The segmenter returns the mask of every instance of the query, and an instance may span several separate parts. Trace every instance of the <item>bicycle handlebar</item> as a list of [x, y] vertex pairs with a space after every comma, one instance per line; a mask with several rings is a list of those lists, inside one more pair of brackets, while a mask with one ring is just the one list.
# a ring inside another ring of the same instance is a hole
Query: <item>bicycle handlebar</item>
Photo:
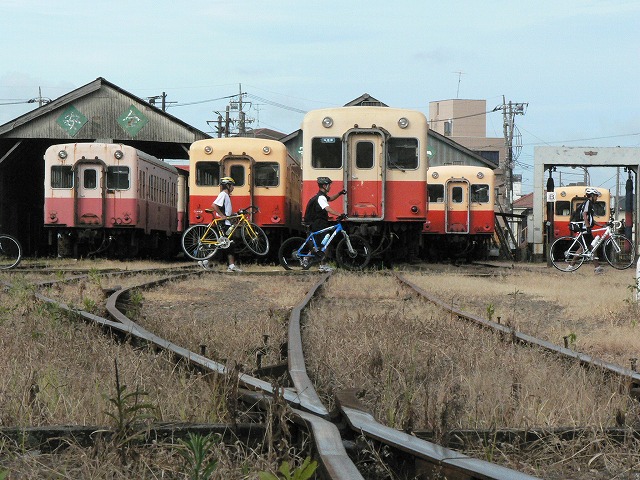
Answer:
[[257, 206], [251, 205], [243, 209], [238, 210], [237, 214], [244, 214], [255, 213], [259, 212], [259, 208]]

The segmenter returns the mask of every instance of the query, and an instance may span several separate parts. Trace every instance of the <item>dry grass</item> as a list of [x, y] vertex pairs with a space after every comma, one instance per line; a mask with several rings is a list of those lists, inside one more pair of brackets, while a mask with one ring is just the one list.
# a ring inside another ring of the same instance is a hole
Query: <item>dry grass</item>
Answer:
[[[426, 429], [434, 432], [437, 439], [444, 441], [453, 429], [479, 429], [579, 427], [592, 426], [596, 431], [616, 425], [616, 417], [632, 427], [639, 427], [640, 404], [627, 395], [628, 385], [599, 371], [587, 371], [576, 363], [569, 363], [531, 348], [524, 348], [457, 319], [415, 296], [390, 276], [337, 274], [332, 277], [321, 298], [313, 302], [305, 320], [305, 347], [308, 352], [309, 370], [329, 403], [337, 389], [361, 388], [363, 401], [380, 421], [399, 429]], [[589, 295], [579, 295], [574, 304], [563, 300], [558, 285], [567, 280], [545, 272], [512, 272], [496, 278], [471, 278], [460, 275], [458, 270], [455, 274], [411, 275], [411, 280], [463, 309], [474, 307], [480, 315], [489, 303], [496, 305], [496, 314], [522, 328], [530, 325], [534, 333], [546, 332], [551, 337], [565, 331], [553, 323], [561, 325], [565, 310], [571, 312], [575, 326], [584, 324], [584, 330], [578, 330], [578, 338], [587, 332], [596, 339], [601, 326], [586, 324], [589, 314], [577, 321], [581, 298], [586, 302]], [[485, 446], [480, 458], [494, 459], [500, 454], [507, 465], [539, 474], [543, 464], [542, 476], [557, 469], [561, 479], [574, 462], [583, 468], [594, 454], [592, 449], [584, 449], [576, 442], [563, 443], [563, 451], [575, 453], [575, 458], [556, 455], [537, 457], [528, 452], [524, 461], [505, 446]], [[608, 460], [614, 466], [616, 455], [631, 453], [635, 447], [632, 441], [628, 446], [607, 446], [613, 452]], [[612, 307], [619, 306], [618, 316], [631, 307], [617, 297], [608, 297]], [[607, 442], [603, 435], [594, 435], [591, 441], [602, 450]], [[620, 276], [614, 283], [616, 289], [627, 280]], [[607, 471], [591, 478], [610, 478]], [[589, 299], [590, 312], [599, 303]], [[597, 472], [605, 458], [592, 467]], [[638, 467], [637, 459], [630, 464]]]
[[[106, 426], [114, 424], [106, 413], [113, 410], [110, 400], [116, 397], [114, 361], [118, 363], [120, 380], [127, 388], [127, 393], [138, 391], [146, 393], [142, 400], [154, 406], [155, 420], [165, 422], [222, 423], [246, 419], [232, 404], [235, 379], [196, 374], [166, 354], [120, 342], [98, 328], [35, 299], [30, 279], [63, 278], [65, 273], [35, 274], [4, 271], [0, 280], [11, 281], [13, 288], [0, 292], [0, 344], [6, 361], [0, 362], [0, 427], [63, 425], [83, 425]], [[285, 337], [284, 311], [304, 297], [306, 279], [274, 281], [266, 277], [252, 280], [240, 277], [205, 274], [194, 280], [169, 285], [163, 290], [138, 292], [143, 306], [138, 318], [149, 329], [195, 351], [204, 343], [208, 350], [237, 363], [252, 365], [256, 361], [251, 349], [264, 343], [264, 333], [270, 336], [269, 345], [279, 345]], [[0, 477], [9, 468], [11, 478], [187, 478], [187, 471], [172, 445], [160, 445], [156, 450], [136, 449], [129, 453], [135, 461], [123, 466], [113, 445], [98, 445], [88, 450], [72, 445], [63, 453], [49, 455], [27, 451], [5, 440], [0, 442]], [[251, 451], [239, 445], [218, 445], [211, 454], [219, 461], [215, 478], [241, 478], [251, 472], [276, 469], [283, 456], [295, 459], [300, 447], [286, 444], [276, 453], [265, 455], [264, 451]], [[142, 275], [112, 281], [100, 276], [95, 268], [90, 268], [87, 280], [46, 288], [43, 294], [100, 315], [104, 309], [103, 286], [115, 284], [138, 283], [155, 277]], [[63, 271], [63, 266], [52, 263], [53, 271]], [[99, 263], [112, 269], [115, 264]], [[264, 443], [283, 440], [275, 437]]]
[[468, 277], [455, 272], [443, 274], [406, 275], [412, 282], [465, 310], [473, 312], [488, 319], [487, 308], [491, 305], [495, 311], [493, 318], [501, 317], [502, 323], [508, 324], [525, 333], [562, 345], [564, 336], [571, 337], [573, 348], [610, 362], [629, 367], [629, 358], [637, 357], [640, 351], [640, 339], [638, 322], [640, 311], [632, 299], [635, 272], [631, 269], [621, 271], [608, 268], [605, 275], [595, 276], [588, 265], [573, 273], [565, 273], [543, 267], [507, 270], [501, 274], [490, 277]]

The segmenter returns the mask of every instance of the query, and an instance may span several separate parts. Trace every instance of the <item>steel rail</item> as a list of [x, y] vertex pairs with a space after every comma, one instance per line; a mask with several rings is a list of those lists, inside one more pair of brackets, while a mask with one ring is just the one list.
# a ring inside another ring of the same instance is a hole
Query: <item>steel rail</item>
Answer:
[[518, 331], [511, 327], [494, 322], [455, 307], [426, 291], [395, 271], [394, 276], [402, 283], [411, 288], [423, 298], [445, 310], [454, 314], [460, 319], [464, 319], [503, 335], [509, 338], [514, 342], [537, 347], [565, 358], [576, 361], [587, 367], [596, 367], [602, 370], [631, 380], [630, 385], [631, 393], [635, 392], [640, 386], [640, 373], [630, 369], [597, 358], [587, 354], [581, 353]]
[[350, 392], [341, 392], [336, 395], [340, 410], [353, 430], [412, 456], [415, 460], [416, 468], [420, 468], [420, 461], [427, 464], [421, 467], [431, 473], [437, 470], [447, 478], [454, 478], [460, 480], [490, 479], [497, 480], [531, 480], [539, 478], [482, 460], [471, 457], [456, 451], [416, 437], [377, 422], [371, 413], [360, 408], [358, 402]]
[[[328, 412], [321, 402], [307, 375], [302, 354], [302, 345], [299, 325], [300, 312], [308, 303], [320, 287], [329, 278], [328, 274], [321, 277], [310, 289], [305, 297], [293, 310], [291, 316], [297, 319], [297, 332], [290, 326], [289, 352], [295, 358], [291, 364], [294, 371], [291, 375], [296, 389], [280, 389], [286, 402], [298, 408], [293, 408], [294, 418], [311, 431], [322, 469], [330, 480], [359, 480], [363, 479], [344, 448], [340, 434], [336, 426], [327, 420]], [[175, 354], [200, 367], [225, 375], [231, 373], [226, 366], [190, 351], [159, 337], [133, 322], [117, 308], [118, 300], [125, 292], [133, 288], [143, 288], [143, 285], [118, 290], [108, 298], [107, 307], [109, 314], [137, 336]], [[276, 388], [272, 384], [246, 374], [241, 373], [238, 378], [239, 382], [249, 389], [265, 392], [271, 395], [276, 394]], [[145, 283], [144, 288], [155, 286], [176, 278], [176, 276]]]

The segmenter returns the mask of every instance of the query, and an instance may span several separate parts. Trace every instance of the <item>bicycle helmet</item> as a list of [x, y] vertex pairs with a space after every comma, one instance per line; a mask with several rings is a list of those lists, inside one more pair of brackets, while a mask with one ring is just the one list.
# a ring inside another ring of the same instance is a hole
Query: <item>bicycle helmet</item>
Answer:
[[231, 177], [224, 177], [220, 179], [220, 185], [223, 186], [231, 186], [235, 185], [235, 182], [233, 178]]
[[586, 196], [595, 195], [598, 197], [602, 195], [601, 194], [597, 189], [591, 187], [587, 187], [589, 188], [586, 188], [585, 193]]
[[330, 178], [326, 177], [322, 176], [324, 177], [319, 177], [317, 178], [317, 182], [319, 186], [325, 185], [329, 185], [333, 182], [332, 181]]

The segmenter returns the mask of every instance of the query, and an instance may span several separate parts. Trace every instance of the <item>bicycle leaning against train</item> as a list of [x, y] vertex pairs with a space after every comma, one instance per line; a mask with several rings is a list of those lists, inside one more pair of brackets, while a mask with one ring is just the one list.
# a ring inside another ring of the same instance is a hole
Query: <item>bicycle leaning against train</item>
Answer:
[[336, 246], [336, 260], [339, 266], [348, 270], [361, 270], [367, 266], [371, 257], [371, 249], [367, 241], [359, 235], [349, 235], [342, 225], [341, 221], [347, 218], [345, 214], [338, 216], [336, 224], [314, 232], [310, 232], [306, 238], [298, 237], [292, 237], [283, 242], [279, 250], [278, 257], [281, 266], [287, 270], [308, 270], [313, 264], [320, 263], [325, 257], [329, 246], [337, 235], [341, 234], [342, 238]]
[[[200, 224], [189, 227], [182, 236], [182, 247], [186, 255], [195, 260], [203, 260], [212, 258], [219, 249], [227, 249], [233, 241], [231, 238], [236, 230], [240, 229], [240, 235], [246, 249], [259, 256], [266, 256], [269, 251], [269, 241], [265, 232], [257, 225], [250, 221], [249, 215], [258, 211], [258, 207], [250, 206], [228, 217], [233, 225], [227, 226], [223, 220], [214, 216], [209, 224]], [[205, 209], [206, 213], [214, 214], [213, 209]]]
[[636, 250], [633, 242], [623, 235], [616, 233], [622, 229], [623, 222], [611, 219], [604, 227], [591, 228], [594, 239], [591, 245], [587, 245], [584, 236], [585, 231], [581, 231], [575, 236], [565, 236], [558, 238], [550, 247], [550, 258], [554, 267], [562, 271], [569, 272], [577, 270], [585, 261], [591, 261], [598, 258], [596, 254], [600, 246], [608, 263], [614, 268], [621, 270], [631, 267], [634, 263]]
[[0, 269], [10, 269], [16, 266], [21, 262], [22, 252], [21, 246], [17, 239], [7, 234], [0, 234]]

